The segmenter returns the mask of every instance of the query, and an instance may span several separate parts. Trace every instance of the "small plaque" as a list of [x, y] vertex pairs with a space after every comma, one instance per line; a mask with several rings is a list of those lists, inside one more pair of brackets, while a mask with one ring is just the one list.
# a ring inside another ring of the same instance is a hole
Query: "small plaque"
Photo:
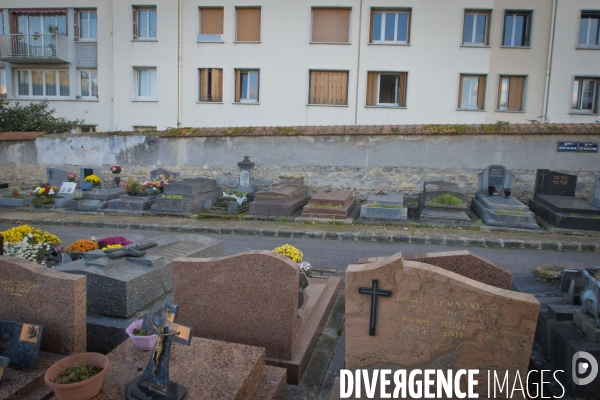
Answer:
[[73, 182], [63, 182], [60, 188], [59, 193], [60, 194], [66, 194], [68, 195], [73, 194], [73, 193], [77, 186], [77, 183]]
[[557, 144], [557, 151], [560, 152], [577, 152], [578, 146], [578, 142], [572, 142], [558, 141]]
[[90, 182], [83, 182], [81, 185], [81, 189], [84, 191], [89, 191], [93, 186], [94, 185]]
[[598, 152], [598, 143], [596, 142], [579, 142], [578, 145], [578, 152]]

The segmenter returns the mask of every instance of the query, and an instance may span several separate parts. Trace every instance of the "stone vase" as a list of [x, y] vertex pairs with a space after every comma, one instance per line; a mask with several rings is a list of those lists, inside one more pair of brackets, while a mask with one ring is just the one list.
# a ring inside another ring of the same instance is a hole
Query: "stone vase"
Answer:
[[[65, 358], [52, 365], [46, 372], [44, 378], [45, 384], [51, 388], [54, 392], [57, 400], [85, 400], [90, 399], [100, 392], [103, 382], [104, 376], [109, 366], [109, 361], [107, 357], [99, 353], [80, 353]], [[67, 368], [81, 364], [82, 363], [102, 369], [101, 372], [91, 378], [84, 381], [71, 384], [58, 384], [54, 383], [57, 377]]]
[[117, 188], [120, 184], [120, 181], [121, 179], [119, 175], [115, 175], [114, 178], [115, 185]]

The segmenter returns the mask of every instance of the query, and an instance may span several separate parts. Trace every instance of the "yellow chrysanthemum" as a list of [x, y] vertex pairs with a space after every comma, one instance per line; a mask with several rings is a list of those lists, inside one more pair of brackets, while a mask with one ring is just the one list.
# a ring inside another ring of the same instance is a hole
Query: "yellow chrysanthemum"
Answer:
[[[4, 241], [10, 243], [16, 243], [22, 241], [25, 237], [29, 237], [29, 243], [32, 244], [42, 243], [49, 244], [60, 244], [61, 240], [56, 236], [47, 232], [45, 232], [38, 228], [34, 228], [28, 225], [23, 225], [21, 226], [15, 227], [3, 232], [0, 232], [4, 238]], [[31, 237], [28, 236], [31, 234]]]
[[281, 254], [289, 258], [293, 261], [297, 262], [301, 262], [302, 261], [303, 253], [298, 249], [288, 244], [283, 245], [272, 250], [275, 252]]

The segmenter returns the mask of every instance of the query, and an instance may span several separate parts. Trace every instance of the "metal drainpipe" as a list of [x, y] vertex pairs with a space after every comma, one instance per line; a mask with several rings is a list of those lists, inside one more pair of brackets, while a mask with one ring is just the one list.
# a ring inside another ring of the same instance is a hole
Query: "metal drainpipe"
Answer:
[[179, 0], [178, 3], [178, 88], [177, 111], [177, 127], [181, 127], [182, 115], [182, 4], [183, 0]]
[[551, 24], [550, 39], [549, 44], [548, 59], [546, 69], [545, 91], [544, 96], [544, 101], [542, 113], [542, 122], [545, 123], [548, 117], [549, 97], [549, 89], [553, 55], [554, 39], [555, 35], [556, 13], [557, 4], [558, 0], [553, 0], [553, 4]]
[[354, 125], [357, 125], [357, 114], [358, 110], [359, 92], [359, 88], [360, 66], [361, 43], [362, 22], [363, 0], [360, 0], [359, 17], [359, 33], [357, 42], [358, 44], [358, 55], [356, 77], [356, 87], [355, 110], [355, 116]]
[[115, 68], [114, 61], [114, 7], [113, 0], [110, 0], [110, 19], [111, 23], [110, 36], [110, 58], [111, 56], [110, 65], [111, 66], [110, 70], [111, 80], [110, 78], [111, 86], [111, 123], [110, 121], [111, 130], [116, 130], [115, 124], [114, 105], [114, 89], [115, 85], [114, 78], [114, 72]]

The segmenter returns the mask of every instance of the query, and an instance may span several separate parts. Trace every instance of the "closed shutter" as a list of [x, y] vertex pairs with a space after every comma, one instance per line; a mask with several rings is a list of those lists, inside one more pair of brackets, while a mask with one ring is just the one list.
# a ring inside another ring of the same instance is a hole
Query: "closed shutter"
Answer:
[[462, 75], [461, 74], [459, 80], [458, 99], [458, 104], [457, 108], [461, 108], [463, 107], [461, 101], [462, 97], [463, 83], [465, 77]]
[[222, 102], [222, 75], [223, 77], [222, 69], [212, 69], [212, 79], [211, 86], [212, 102]]
[[80, 11], [76, 10], [74, 12], [74, 33], [75, 41], [77, 41], [80, 39], [79, 20], [79, 12]]
[[399, 106], [404, 107], [406, 106], [407, 84], [407, 73], [402, 73], [399, 75], [398, 84], [398, 100]]
[[200, 34], [223, 34], [223, 30], [224, 12], [223, 8], [200, 8]]
[[137, 39], [138, 38], [137, 31], [137, 19], [138, 15], [137, 8], [135, 7], [133, 7], [133, 39]]
[[239, 70], [235, 70], [235, 102], [240, 102], [241, 96], [241, 71]]
[[208, 69], [201, 69], [200, 72], [200, 101], [207, 101], [208, 99]]
[[329, 72], [325, 71], [311, 71], [310, 76], [310, 87], [309, 104], [327, 104], [328, 100], [329, 80]]
[[367, 95], [366, 104], [374, 107], [377, 103], [377, 92], [379, 73], [375, 72], [368, 72], [367, 81]]
[[261, 8], [237, 8], [237, 35], [236, 40], [241, 41], [256, 42], [260, 41], [261, 12]]
[[522, 110], [522, 103], [524, 87], [525, 77], [511, 77], [509, 83], [509, 93], [508, 100], [507, 109], [512, 110], [518, 111]]
[[479, 109], [483, 109], [485, 108], [485, 104], [486, 82], [486, 76], [482, 75], [483, 76], [479, 76], [478, 91], [477, 103], [477, 108]]
[[347, 43], [349, 42], [350, 9], [330, 8], [313, 8], [312, 35], [311, 42]]

